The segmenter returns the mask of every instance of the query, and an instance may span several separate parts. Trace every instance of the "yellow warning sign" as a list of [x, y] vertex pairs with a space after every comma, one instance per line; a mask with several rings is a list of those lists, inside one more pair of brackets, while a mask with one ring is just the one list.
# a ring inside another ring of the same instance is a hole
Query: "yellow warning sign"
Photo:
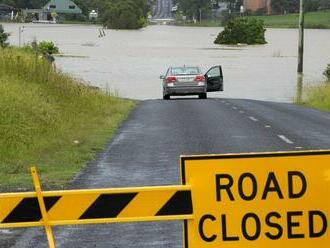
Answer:
[[194, 219], [185, 221], [185, 248], [210, 247], [234, 248], [239, 247], [250, 248], [265, 247], [269, 248], [314, 247], [322, 248], [329, 247], [330, 239], [330, 151], [317, 151], [315, 152], [274, 153], [253, 154], [198, 156], [181, 157], [182, 180], [184, 184], [191, 185]]

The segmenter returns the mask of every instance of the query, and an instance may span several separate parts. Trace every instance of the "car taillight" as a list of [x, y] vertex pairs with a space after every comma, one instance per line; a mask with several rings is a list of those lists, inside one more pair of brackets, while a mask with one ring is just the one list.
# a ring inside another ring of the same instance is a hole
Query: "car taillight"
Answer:
[[174, 76], [169, 76], [166, 78], [166, 82], [168, 83], [172, 83], [177, 81], [176, 77]]
[[195, 81], [200, 82], [205, 82], [205, 77], [202, 75], [198, 75], [195, 77]]

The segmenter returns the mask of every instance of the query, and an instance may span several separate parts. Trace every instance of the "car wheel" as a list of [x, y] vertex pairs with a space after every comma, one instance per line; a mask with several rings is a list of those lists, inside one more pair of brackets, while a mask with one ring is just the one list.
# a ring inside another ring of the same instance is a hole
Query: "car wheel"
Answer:
[[207, 93], [201, 93], [203, 94], [199, 94], [199, 99], [207, 99]]

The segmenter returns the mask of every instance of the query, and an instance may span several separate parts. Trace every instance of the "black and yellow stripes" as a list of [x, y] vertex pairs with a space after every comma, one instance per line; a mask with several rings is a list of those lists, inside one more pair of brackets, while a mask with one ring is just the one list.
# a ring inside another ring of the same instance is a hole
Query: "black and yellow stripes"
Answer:
[[[85, 224], [115, 222], [136, 221], [174, 220], [191, 219], [193, 212], [190, 187], [185, 186], [165, 186], [161, 187], [150, 187], [134, 188], [116, 189], [82, 190], [44, 192], [43, 197], [45, 204], [50, 225]], [[0, 228], [13, 227], [42, 226], [42, 218], [37, 198], [34, 193], [21, 193], [19, 194], [0, 194]]]

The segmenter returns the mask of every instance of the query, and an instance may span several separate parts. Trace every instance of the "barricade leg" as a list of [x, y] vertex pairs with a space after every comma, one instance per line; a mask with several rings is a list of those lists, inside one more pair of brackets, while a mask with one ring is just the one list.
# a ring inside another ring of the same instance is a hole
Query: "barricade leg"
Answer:
[[42, 194], [40, 182], [37, 174], [36, 167], [31, 167], [31, 172], [36, 193], [37, 193], [37, 197], [41, 213], [44, 226], [48, 241], [49, 247], [50, 248], [55, 248], [55, 241], [51, 227], [51, 226], [49, 223], [47, 212]]

